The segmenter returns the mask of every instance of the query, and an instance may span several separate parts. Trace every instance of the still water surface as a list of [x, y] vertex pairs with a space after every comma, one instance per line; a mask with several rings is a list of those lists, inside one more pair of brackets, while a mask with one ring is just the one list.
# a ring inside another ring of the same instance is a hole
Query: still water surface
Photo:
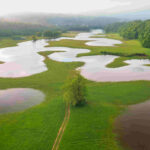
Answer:
[[[12, 78], [28, 76], [46, 71], [48, 69], [43, 61], [44, 57], [38, 54], [38, 52], [43, 51], [63, 51], [61, 52], [55, 52], [49, 56], [49, 58], [56, 61], [65, 62], [71, 62], [80, 61], [85, 63], [85, 65], [77, 69], [81, 69], [81, 74], [86, 78], [93, 81], [98, 81], [105, 82], [109, 81], [114, 82], [122, 81], [143, 80], [150, 80], [150, 67], [144, 64], [150, 64], [150, 60], [145, 59], [141, 60], [135, 60], [137, 59], [132, 60], [124, 61], [130, 65], [122, 67], [116, 68], [107, 68], [106, 65], [114, 61], [119, 56], [106, 55], [88, 56], [80, 57], [76, 57], [78, 54], [91, 52], [89, 49], [84, 49], [64, 47], [44, 47], [48, 45], [46, 40], [38, 40], [36, 43], [31, 41], [19, 43], [18, 46], [5, 48], [0, 49], [0, 61], [4, 61], [4, 64], [0, 64], [0, 77], [10, 77]], [[90, 37], [103, 32], [102, 30], [94, 30], [90, 32], [78, 34], [75, 38], [70, 38], [62, 37], [54, 40], [57, 41], [64, 39], [80, 40], [84, 40], [89, 41], [85, 44], [93, 46], [117, 46], [114, 44], [121, 44], [121, 42], [117, 40], [110, 39], [104, 38], [92, 38]]]
[[39, 104], [43, 101], [44, 101], [45, 96], [41, 91], [29, 88], [12, 88], [14, 89], [10, 89], [0, 90], [0, 113], [19, 112], [18, 111], [24, 110], [33, 106]]

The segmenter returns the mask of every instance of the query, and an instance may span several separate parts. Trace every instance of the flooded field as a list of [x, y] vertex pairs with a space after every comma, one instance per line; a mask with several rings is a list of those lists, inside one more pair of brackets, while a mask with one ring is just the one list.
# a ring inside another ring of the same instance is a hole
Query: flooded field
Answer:
[[[105, 55], [89, 56], [80, 57], [76, 57], [78, 54], [91, 52], [89, 49], [84, 49], [64, 47], [44, 47], [48, 44], [46, 40], [38, 40], [36, 43], [31, 41], [19, 43], [18, 46], [5, 48], [0, 49], [0, 61], [5, 62], [2, 64], [0, 64], [0, 77], [10, 77], [12, 78], [28, 76], [46, 71], [47, 68], [43, 61], [44, 57], [38, 54], [38, 52], [43, 51], [63, 51], [61, 52], [55, 52], [49, 56], [49, 58], [56, 61], [65, 62], [69, 62], [80, 61], [85, 63], [85, 65], [77, 69], [81, 69], [81, 74], [86, 78], [93, 81], [101, 82], [105, 82], [109, 81], [114, 82], [122, 81], [143, 80], [150, 80], [150, 67], [145, 65], [150, 63], [150, 61], [146, 59], [140, 60], [135, 60], [137, 59], [132, 60], [124, 61], [130, 65], [122, 67], [116, 68], [107, 68], [106, 66], [110, 63], [114, 61], [118, 56]], [[104, 32], [101, 30], [92, 30], [91, 32], [83, 33], [78, 34], [75, 38], [68, 38], [62, 37], [54, 40], [58, 41], [63, 39], [82, 40], [90, 41], [84, 44], [94, 46], [113, 46], [116, 44], [121, 44], [121, 41], [111, 39], [103, 38], [91, 38], [91, 36], [96, 35]]]

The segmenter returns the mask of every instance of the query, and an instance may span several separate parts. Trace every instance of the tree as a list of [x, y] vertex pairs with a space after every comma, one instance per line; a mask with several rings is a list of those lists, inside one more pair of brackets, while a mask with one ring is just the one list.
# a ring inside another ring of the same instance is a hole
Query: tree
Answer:
[[127, 23], [125, 22], [116, 22], [118, 23], [109, 24], [104, 27], [105, 32], [108, 33], [115, 33], [119, 32], [120, 28], [124, 25]]
[[123, 23], [117, 23], [108, 25], [105, 27], [105, 31], [108, 32], [119, 32], [122, 37], [126, 39], [139, 39], [140, 43], [141, 41], [142, 46], [146, 48], [150, 48], [150, 20], [145, 20], [147, 21], [138, 21], [126, 22], [122, 24]]
[[122, 26], [119, 30], [120, 35], [126, 39], [138, 39], [139, 35], [139, 30], [142, 23], [142, 21], [132, 21], [134, 22], [129, 22]]
[[139, 39], [143, 47], [150, 48], [150, 20], [146, 20], [148, 21], [144, 21], [142, 25], [140, 30]]
[[64, 87], [64, 99], [68, 102], [72, 104], [74, 106], [81, 106], [85, 104], [86, 102], [86, 92], [85, 79], [81, 76], [79, 71], [73, 71], [69, 77]]
[[35, 35], [33, 35], [32, 38], [33, 41], [36, 41], [37, 39]]
[[43, 34], [44, 37], [51, 38], [56, 38], [60, 36], [61, 32], [62, 31], [57, 31], [53, 30], [55, 31], [51, 30], [53, 31], [47, 30], [49, 31], [45, 31]]
[[42, 35], [42, 33], [40, 32], [36, 32], [36, 36], [41, 37]]

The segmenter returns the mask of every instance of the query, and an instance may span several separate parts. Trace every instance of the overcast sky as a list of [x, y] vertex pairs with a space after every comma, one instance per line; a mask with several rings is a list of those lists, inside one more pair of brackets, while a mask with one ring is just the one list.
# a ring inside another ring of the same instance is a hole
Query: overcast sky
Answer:
[[5, 15], [13, 13], [35, 12], [54, 13], [62, 13], [77, 14], [81, 13], [84, 14], [88, 12], [94, 13], [98, 12], [104, 14], [116, 13], [121, 12], [135, 11], [138, 10], [150, 9], [150, 0], [1, 0], [0, 7], [0, 15]]

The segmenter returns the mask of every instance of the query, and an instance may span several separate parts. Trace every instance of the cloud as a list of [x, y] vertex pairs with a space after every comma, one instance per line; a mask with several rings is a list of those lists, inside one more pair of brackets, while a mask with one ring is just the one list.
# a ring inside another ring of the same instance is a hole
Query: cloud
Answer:
[[[137, 10], [150, 9], [150, 0], [126, 0], [125, 2], [130, 3], [127, 5], [129, 6], [123, 9], [125, 10], [134, 10], [132, 11]], [[124, 0], [110, 0], [113, 2], [124, 2]]]
[[115, 3], [117, 4], [108, 9], [102, 10], [100, 9], [92, 12], [93, 15], [98, 14], [107, 15], [121, 13], [130, 12], [134, 12], [142, 10], [146, 10], [150, 9], [150, 1], [148, 0], [125, 0], [127, 1], [123, 0], [110, 0], [111, 3]]
[[122, 12], [133, 11], [145, 9], [150, 9], [150, 1], [148, 0], [10, 0], [3, 0], [2, 2], [1, 0], [0, 10], [0, 14], [20, 13], [21, 12], [36, 12], [55, 13], [67, 13], [71, 14], [72, 13], [76, 14], [88, 12], [100, 12], [104, 14], [108, 14]]

